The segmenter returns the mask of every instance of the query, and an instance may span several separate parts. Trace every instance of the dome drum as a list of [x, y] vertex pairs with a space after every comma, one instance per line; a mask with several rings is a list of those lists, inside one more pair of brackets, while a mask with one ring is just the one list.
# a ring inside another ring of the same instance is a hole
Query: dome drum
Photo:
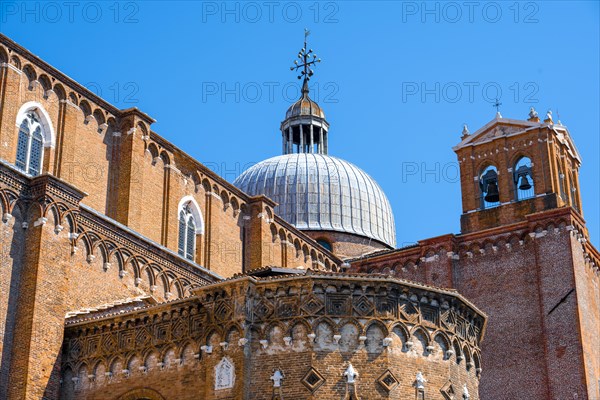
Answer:
[[309, 153], [328, 154], [328, 133], [327, 128], [310, 124], [300, 124], [296, 125], [286, 124], [289, 125], [286, 129], [282, 128], [282, 154], [301, 153]]

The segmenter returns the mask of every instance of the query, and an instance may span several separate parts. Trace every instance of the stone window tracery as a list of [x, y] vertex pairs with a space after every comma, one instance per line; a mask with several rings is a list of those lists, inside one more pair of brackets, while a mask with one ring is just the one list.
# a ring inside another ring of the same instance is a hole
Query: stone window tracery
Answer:
[[35, 112], [32, 111], [27, 113], [20, 124], [18, 137], [16, 161], [17, 168], [26, 173], [34, 176], [40, 174], [42, 165], [44, 145], [44, 139], [43, 128], [40, 122], [39, 118]]
[[179, 228], [178, 249], [178, 253], [182, 256], [193, 261], [195, 256], [196, 226], [196, 222], [189, 203], [184, 206], [184, 207], [179, 214]]

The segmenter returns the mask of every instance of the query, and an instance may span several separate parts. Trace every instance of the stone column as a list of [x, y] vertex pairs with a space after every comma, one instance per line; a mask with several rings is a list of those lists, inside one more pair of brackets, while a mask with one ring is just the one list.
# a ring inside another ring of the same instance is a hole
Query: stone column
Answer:
[[314, 143], [313, 130], [313, 126], [311, 122], [310, 129], [310, 138], [309, 142], [310, 144], [310, 148], [309, 153], [314, 153]]
[[292, 154], [293, 152], [293, 130], [291, 126], [288, 129], [288, 154]]
[[321, 127], [319, 127], [319, 154], [323, 154], [324, 152], [324, 143], [323, 128]]
[[299, 125], [300, 129], [300, 142], [299, 140], [300, 145], [299, 149], [299, 153], [304, 153], [304, 137], [302, 124]]

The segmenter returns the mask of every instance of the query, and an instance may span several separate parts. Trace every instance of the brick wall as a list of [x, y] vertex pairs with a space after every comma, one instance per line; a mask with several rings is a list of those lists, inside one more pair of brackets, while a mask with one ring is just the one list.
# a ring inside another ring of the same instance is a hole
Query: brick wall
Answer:
[[574, 269], [574, 278], [576, 291], [577, 313], [583, 358], [585, 375], [585, 384], [587, 388], [587, 395], [589, 399], [600, 398], [600, 337], [598, 333], [600, 329], [600, 275], [597, 268], [599, 257], [598, 251], [588, 243], [581, 231], [572, 230], [571, 245]]

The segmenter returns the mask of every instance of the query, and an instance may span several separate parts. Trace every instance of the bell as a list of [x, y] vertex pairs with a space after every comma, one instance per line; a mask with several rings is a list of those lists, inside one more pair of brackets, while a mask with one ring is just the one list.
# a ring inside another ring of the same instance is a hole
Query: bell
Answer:
[[488, 183], [485, 198], [484, 196], [485, 201], [490, 203], [494, 203], [499, 201], [499, 194], [497, 184], [495, 181], [491, 181], [493, 182]]
[[518, 188], [521, 190], [525, 191], [531, 189], [532, 187], [532, 186], [528, 180], [526, 175], [522, 175], [521, 177], [520, 184]]

